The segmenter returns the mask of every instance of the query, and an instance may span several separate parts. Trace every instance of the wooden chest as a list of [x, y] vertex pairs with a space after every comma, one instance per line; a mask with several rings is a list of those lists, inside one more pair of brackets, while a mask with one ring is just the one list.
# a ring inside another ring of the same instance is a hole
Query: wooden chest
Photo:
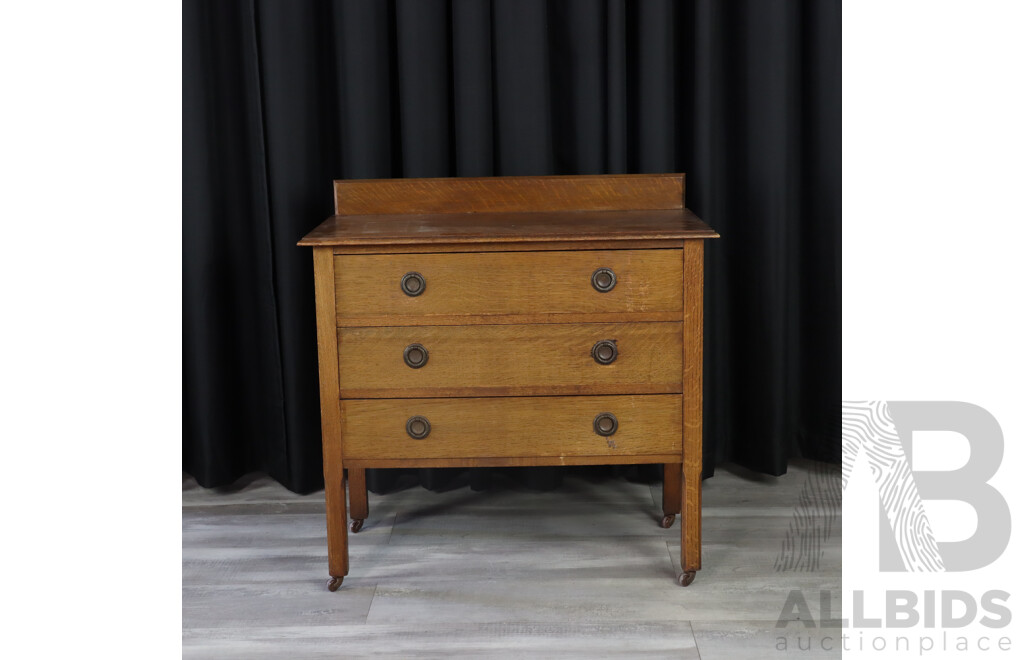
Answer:
[[[368, 514], [365, 475], [366, 468], [665, 463], [664, 528], [681, 512], [682, 585], [689, 585], [700, 567], [703, 241], [718, 235], [684, 207], [684, 174], [335, 181], [335, 214], [298, 243], [313, 248], [317, 317], [330, 583], [333, 592], [348, 572], [347, 532], [358, 532]], [[348, 526], [343, 469], [347, 468], [352, 525]]]

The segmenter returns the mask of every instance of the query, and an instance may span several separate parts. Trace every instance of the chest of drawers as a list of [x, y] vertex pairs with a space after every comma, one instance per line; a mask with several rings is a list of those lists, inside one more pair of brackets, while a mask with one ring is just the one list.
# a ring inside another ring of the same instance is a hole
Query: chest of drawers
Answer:
[[[367, 468], [662, 463], [666, 467], [662, 527], [669, 527], [681, 511], [681, 585], [689, 585], [700, 567], [702, 372], [703, 241], [718, 235], [684, 207], [684, 174], [335, 181], [335, 214], [298, 243], [313, 249], [330, 581], [327, 587], [336, 591], [349, 569], [347, 533], [359, 531], [368, 512], [364, 472]], [[347, 519], [344, 469], [348, 470], [351, 526]]]

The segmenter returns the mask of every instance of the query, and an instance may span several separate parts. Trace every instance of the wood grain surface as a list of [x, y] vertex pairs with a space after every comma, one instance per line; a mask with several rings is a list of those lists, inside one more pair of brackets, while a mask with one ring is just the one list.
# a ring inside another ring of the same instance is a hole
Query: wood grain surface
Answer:
[[[557, 324], [381, 327], [341, 328], [337, 331], [341, 398], [472, 396], [521, 396], [535, 395], [681, 393], [682, 339], [681, 323], [616, 323], [612, 324]], [[605, 339], [615, 341], [618, 355], [612, 364], [598, 364], [590, 354], [594, 344]], [[411, 369], [403, 360], [404, 348], [418, 342], [429, 352], [426, 365]]]
[[704, 243], [700, 240], [687, 241], [684, 251], [684, 271], [683, 382], [686, 393], [682, 413], [683, 431], [682, 506], [683, 522], [681, 529], [681, 563], [684, 571], [701, 569], [701, 494], [703, 463], [702, 455], [703, 371], [703, 276], [704, 266], [703, 253]]
[[678, 462], [673, 463], [668, 463], [664, 465], [663, 479], [663, 493], [662, 504], [663, 512], [666, 516], [681, 513], [681, 509], [682, 465]]
[[[373, 325], [477, 323], [516, 323], [516, 315], [536, 315], [555, 320], [558, 314], [594, 314], [613, 321], [642, 320], [682, 320], [682, 253], [678, 250], [601, 250], [597, 251], [374, 255], [335, 255], [337, 321], [339, 326]], [[427, 282], [422, 294], [411, 298], [399, 289], [402, 277], [408, 272], [419, 272]], [[601, 293], [591, 285], [592, 272], [601, 267], [610, 268], [618, 278], [614, 289]], [[585, 317], [570, 320], [584, 321]]]
[[679, 459], [677, 452], [662, 454], [610, 455], [606, 454], [589, 456], [577, 455], [505, 457], [444, 458], [361, 459], [347, 459], [346, 464], [363, 468], [469, 468], [502, 467], [557, 466], [615, 465], [656, 464]]
[[718, 235], [688, 209], [645, 211], [542, 211], [515, 213], [463, 213], [364, 215], [338, 215], [330, 217], [300, 241], [299, 246], [399, 246], [403, 245], [428, 246], [435, 244], [508, 244], [561, 241], [585, 250], [589, 241], [680, 240], [694, 238], [712, 238]]
[[340, 409], [338, 403], [339, 391], [337, 344], [337, 331], [333, 321], [335, 317], [334, 274], [334, 257], [330, 248], [318, 248], [313, 251], [315, 290], [315, 300], [317, 311], [317, 336], [322, 433], [323, 464], [324, 468], [329, 566], [330, 576], [343, 577], [348, 573], [349, 563], [347, 536], [346, 501], [342, 457]]
[[[613, 456], [678, 453], [681, 449], [682, 397], [677, 394], [635, 396], [539, 397], [419, 399], [363, 399], [342, 401], [342, 433], [345, 455], [354, 459], [398, 459], [508, 457]], [[594, 417], [603, 412], [610, 412], [618, 418], [618, 431], [608, 438], [597, 435], [593, 428]], [[423, 416], [429, 420], [432, 429], [427, 437], [417, 440], [406, 435], [406, 421], [413, 416]]]
[[569, 210], [675, 209], [683, 207], [685, 174], [663, 174], [481, 177], [338, 180], [334, 182], [336, 213], [343, 214], [512, 212], [518, 211]]
[[348, 487], [349, 507], [351, 518], [356, 519], [364, 519], [368, 517], [368, 497], [365, 470], [348, 465], [346, 465], [348, 476]]
[[536, 251], [572, 251], [584, 248], [590, 250], [678, 249], [683, 249], [684, 239], [653, 239], [635, 240], [629, 239], [613, 240], [595, 240], [584, 243], [568, 241], [508, 242], [488, 243], [433, 243], [420, 245], [400, 244], [334, 245], [334, 254], [384, 254], [429, 253], [486, 252]]

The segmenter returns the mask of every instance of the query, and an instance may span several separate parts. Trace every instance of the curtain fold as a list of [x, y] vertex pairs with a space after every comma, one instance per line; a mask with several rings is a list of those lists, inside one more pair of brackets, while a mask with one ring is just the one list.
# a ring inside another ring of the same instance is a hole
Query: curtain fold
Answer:
[[[323, 487], [311, 254], [294, 243], [332, 211], [332, 179], [686, 171], [687, 204], [723, 235], [706, 249], [705, 414], [705, 472], [724, 459], [770, 474], [781, 474], [793, 455], [835, 461], [839, 459], [840, 307], [840, 2], [624, 0], [428, 0], [280, 2], [186, 0], [183, 13], [183, 353], [183, 467], [205, 486], [226, 485], [248, 471], [265, 471], [293, 491], [308, 492]], [[443, 488], [461, 479], [481, 488], [496, 471], [422, 470], [413, 472], [426, 487]], [[500, 470], [539, 488], [556, 485], [564, 471], [556, 467]], [[397, 471], [372, 471], [368, 484], [376, 491], [392, 487]], [[613, 469], [641, 478], [657, 478], [656, 467]]]

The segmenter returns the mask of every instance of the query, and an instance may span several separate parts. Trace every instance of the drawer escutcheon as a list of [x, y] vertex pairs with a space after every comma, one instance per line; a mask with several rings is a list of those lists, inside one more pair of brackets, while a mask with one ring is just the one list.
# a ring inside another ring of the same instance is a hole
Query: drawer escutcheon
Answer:
[[406, 427], [407, 434], [414, 439], [422, 439], [427, 437], [431, 431], [431, 427], [429, 422], [425, 417], [416, 415], [411, 417], [407, 420]]
[[591, 354], [596, 363], [605, 365], [613, 363], [617, 358], [618, 354], [616, 340], [602, 340], [595, 343], [592, 349]]
[[609, 412], [602, 412], [595, 417], [593, 423], [593, 427], [596, 434], [606, 437], [615, 434], [618, 429], [618, 422], [616, 416]]
[[404, 362], [410, 367], [416, 369], [420, 368], [427, 364], [429, 357], [429, 352], [424, 346], [418, 343], [409, 344], [404, 350], [403, 355]]
[[611, 269], [602, 267], [594, 271], [591, 278], [592, 287], [601, 293], [610, 291], [615, 287], [617, 280], [615, 273]]
[[408, 296], [413, 297], [421, 295], [425, 289], [425, 279], [419, 272], [408, 272], [402, 277], [400, 286], [402, 291]]

